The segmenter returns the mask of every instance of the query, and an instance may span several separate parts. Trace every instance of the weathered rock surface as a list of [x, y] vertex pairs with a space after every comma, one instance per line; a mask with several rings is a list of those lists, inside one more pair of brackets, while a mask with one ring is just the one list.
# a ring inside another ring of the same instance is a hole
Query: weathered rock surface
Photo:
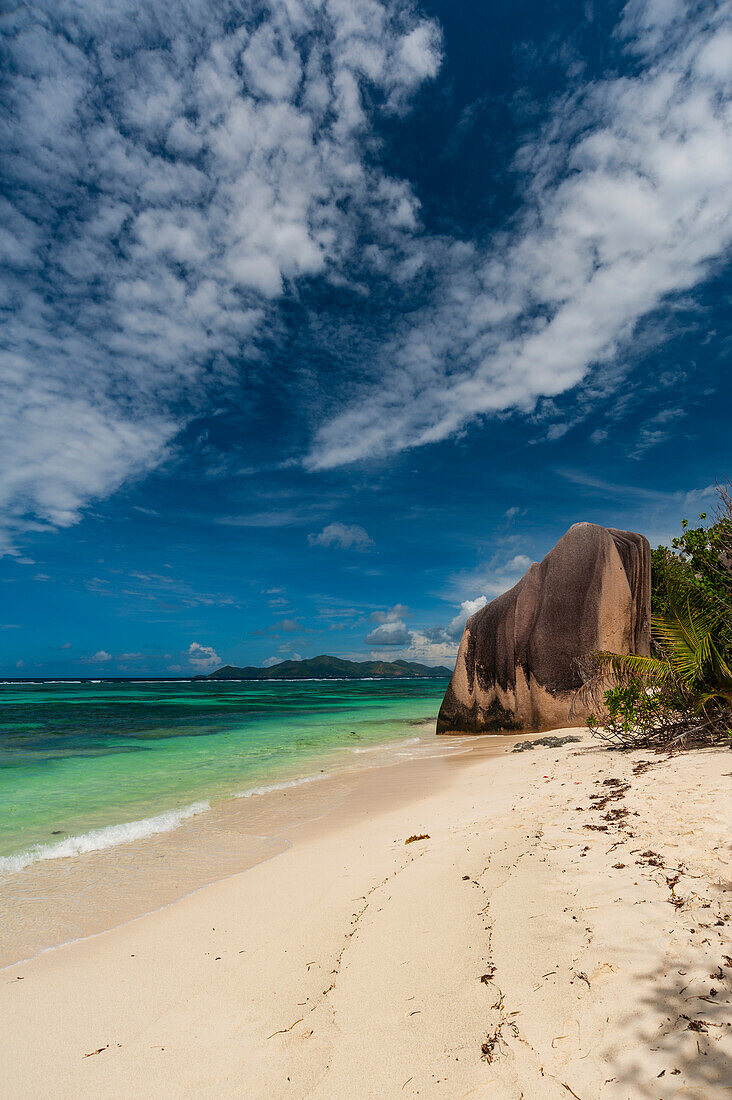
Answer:
[[620, 653], [650, 653], [650, 546], [642, 535], [579, 522], [572, 527], [540, 563], [534, 563], [516, 586], [481, 609], [467, 620], [459, 649], [456, 666], [438, 716], [437, 733], [485, 733], [512, 730], [542, 730], [583, 725], [589, 713], [575, 698], [581, 679], [576, 660], [599, 649]]

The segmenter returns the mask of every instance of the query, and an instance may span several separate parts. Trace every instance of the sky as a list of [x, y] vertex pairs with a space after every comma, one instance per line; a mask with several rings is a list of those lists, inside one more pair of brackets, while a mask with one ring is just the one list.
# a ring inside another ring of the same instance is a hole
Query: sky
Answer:
[[451, 664], [466, 616], [517, 581], [576, 521], [642, 531], [656, 546], [713, 504], [714, 482], [732, 474], [729, 269], [732, 229], [732, 1], [418, 0], [36, 0], [3, 15], [0, 74], [0, 677], [190, 676], [227, 664], [266, 664], [324, 653]]

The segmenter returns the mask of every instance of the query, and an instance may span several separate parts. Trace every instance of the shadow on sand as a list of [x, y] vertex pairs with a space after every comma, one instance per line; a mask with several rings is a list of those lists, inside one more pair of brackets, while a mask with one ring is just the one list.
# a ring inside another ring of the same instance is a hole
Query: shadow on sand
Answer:
[[[666, 972], [648, 973], [645, 978], [645, 992], [637, 1004], [634, 1050], [617, 1050], [611, 1064], [616, 1083], [626, 1088], [628, 1097], [661, 1100], [686, 1097], [696, 1100], [719, 1100], [732, 1094], [732, 962], [728, 940], [726, 948], [715, 934], [710, 942], [705, 966], [700, 966], [699, 955], [695, 958], [679, 956]], [[635, 1057], [639, 1045], [648, 1053], [641, 1058]], [[651, 1030], [661, 1016], [662, 1022], [655, 1032]]]

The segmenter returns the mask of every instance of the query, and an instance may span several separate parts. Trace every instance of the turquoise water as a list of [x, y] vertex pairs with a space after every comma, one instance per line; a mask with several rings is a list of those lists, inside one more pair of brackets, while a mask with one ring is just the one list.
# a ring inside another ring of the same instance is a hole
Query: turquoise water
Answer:
[[[105, 847], [131, 837], [175, 827], [179, 813], [203, 812], [211, 801], [325, 772], [353, 757], [348, 754], [415, 737], [416, 724], [435, 719], [447, 681], [361, 681], [26, 684], [0, 684], [0, 870], [11, 870], [32, 859], [84, 851], [84, 847], [62, 848], [64, 838], [105, 831], [87, 844]], [[133, 833], [110, 828], [134, 821], [141, 823]], [[25, 852], [26, 859], [6, 859]]]

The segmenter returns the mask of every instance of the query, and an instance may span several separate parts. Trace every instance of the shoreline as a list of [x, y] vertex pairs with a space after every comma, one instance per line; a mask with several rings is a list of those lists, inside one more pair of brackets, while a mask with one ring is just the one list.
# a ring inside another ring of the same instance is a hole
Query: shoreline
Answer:
[[[0, 997], [8, 1025], [0, 1039], [6, 1079], [14, 1096], [166, 1096], [339, 1097], [444, 1096], [518, 1099], [523, 1096], [612, 1100], [723, 1097], [732, 1066], [729, 1019], [732, 984], [729, 896], [722, 891], [728, 872], [729, 751], [715, 748], [664, 759], [646, 753], [612, 754], [591, 741], [512, 754], [511, 737], [499, 751], [484, 738], [461, 757], [408, 760], [398, 766], [362, 769], [357, 782], [310, 820], [297, 819], [281, 797], [275, 812], [290, 814], [281, 834], [291, 845], [277, 857], [207, 885], [156, 911], [2, 971]], [[43, 1044], [43, 1066], [33, 1054]]]
[[104, 686], [8, 690], [3, 695], [5, 726], [1, 737], [4, 768], [0, 777], [0, 878], [40, 859], [103, 848], [175, 827], [179, 814], [259, 789], [333, 770], [360, 759], [350, 755], [349, 747], [391, 745], [416, 733], [432, 737], [439, 690], [411, 680], [403, 683], [313, 683], [152, 685], [144, 683]]
[[[334, 758], [329, 769], [259, 784], [209, 803], [207, 799], [144, 819], [105, 826], [43, 846], [52, 853], [28, 859], [29, 851], [5, 858], [9, 862], [25, 860], [20, 866], [5, 868], [0, 876], [0, 971], [50, 950], [93, 936], [160, 909], [208, 885], [244, 871], [290, 847], [282, 832], [330, 813], [376, 770], [403, 766], [413, 760], [438, 760], [467, 752], [463, 745], [484, 739], [461, 737], [446, 746], [433, 740], [431, 723], [412, 723], [420, 735], [397, 741], [347, 749]], [[434, 785], [441, 781], [434, 767], [428, 781]], [[515, 736], [499, 739], [511, 745]], [[107, 836], [115, 838], [109, 845], [103, 842]]]

